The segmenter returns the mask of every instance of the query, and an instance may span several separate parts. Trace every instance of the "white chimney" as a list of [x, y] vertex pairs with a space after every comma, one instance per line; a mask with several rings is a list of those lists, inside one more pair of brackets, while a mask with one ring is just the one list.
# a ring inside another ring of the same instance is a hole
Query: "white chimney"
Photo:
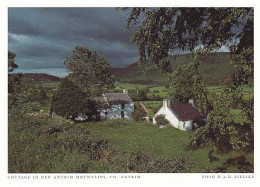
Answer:
[[169, 107], [170, 107], [170, 99], [163, 99], [163, 107], [166, 107], [164, 108]]
[[129, 92], [125, 89], [123, 89], [123, 93], [129, 94], [127, 93]]
[[195, 99], [191, 98], [189, 99], [189, 103], [193, 105], [194, 107], [194, 100]]

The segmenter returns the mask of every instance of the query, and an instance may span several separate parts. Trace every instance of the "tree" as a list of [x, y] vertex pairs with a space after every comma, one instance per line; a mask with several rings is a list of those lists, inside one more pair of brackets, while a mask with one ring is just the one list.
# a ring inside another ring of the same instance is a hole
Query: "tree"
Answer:
[[165, 117], [165, 115], [161, 114], [157, 116], [156, 115], [155, 121], [156, 119], [156, 123], [159, 125], [157, 126], [169, 126], [170, 124], [170, 123]]
[[188, 103], [189, 99], [192, 98], [195, 100], [198, 105], [200, 111], [206, 112], [212, 109], [212, 104], [209, 100], [209, 94], [206, 88], [203, 80], [199, 70], [199, 64], [197, 61], [196, 63], [192, 63], [186, 64], [182, 66], [177, 67], [177, 68], [173, 73], [169, 75], [169, 80], [171, 91], [171, 99], [172, 99], [174, 103]]
[[[215, 101], [209, 101], [200, 76], [193, 76], [192, 85], [193, 91], [190, 90], [189, 94], [194, 93], [200, 108], [211, 108], [208, 117], [208, 125], [203, 128], [199, 128], [194, 134], [191, 144], [195, 142], [201, 145], [211, 142], [220, 142], [221, 137], [229, 135], [228, 140], [233, 149], [240, 149], [249, 146], [248, 141], [250, 137], [245, 138], [238, 129], [234, 127], [236, 123], [231, 117], [230, 113], [232, 105], [237, 104], [239, 109], [247, 115], [247, 121], [246, 127], [251, 126], [251, 131], [245, 134], [251, 133], [253, 129], [252, 113], [253, 109], [252, 101], [246, 101], [240, 100], [244, 85], [253, 86], [254, 69], [253, 52], [253, 22], [254, 12], [253, 8], [164, 8], [132, 8], [127, 23], [128, 28], [137, 25], [137, 28], [132, 36], [132, 41], [138, 46], [139, 52], [138, 58], [139, 64], [153, 63], [161, 68], [170, 78], [170, 80], [175, 81], [171, 77], [176, 77], [176, 72], [172, 74], [172, 70], [168, 55], [171, 52], [175, 52], [181, 50], [193, 52], [194, 59], [198, 59], [201, 55], [206, 55], [211, 52], [215, 52], [223, 46], [225, 46], [230, 49], [232, 58], [231, 63], [235, 64], [236, 70], [233, 76], [233, 83], [223, 92], [221, 97], [216, 97]], [[139, 17], [142, 17], [142, 22], [138, 22]], [[242, 127], [243, 124], [238, 126]]]
[[69, 74], [68, 78], [80, 87], [87, 93], [93, 97], [100, 95], [105, 92], [105, 91], [114, 87], [114, 83], [115, 81], [114, 77], [110, 74], [109, 69], [109, 64], [107, 60], [100, 56], [95, 52], [90, 51], [87, 47], [77, 46], [73, 51], [73, 55], [69, 58], [66, 59], [64, 63], [68, 70]]
[[47, 93], [46, 92], [43, 87], [38, 87], [40, 88], [32, 88], [30, 92], [29, 97], [30, 101], [35, 102], [35, 101], [40, 103], [40, 104], [44, 105], [48, 99]]
[[[214, 51], [219, 49], [224, 45], [231, 47], [238, 53], [239, 53], [241, 49], [246, 49], [252, 47], [253, 41], [253, 8], [169, 8], [163, 7], [161, 8], [132, 8], [127, 23], [128, 28], [138, 23], [138, 27], [133, 34], [132, 41], [139, 47], [139, 62], [144, 63], [148, 61], [157, 65], [167, 72], [171, 72], [171, 70], [168, 58], [168, 53], [183, 50], [193, 51], [199, 48], [198, 53]], [[142, 17], [141, 25], [138, 21], [139, 17]]]
[[[12, 76], [8, 75], [8, 93], [14, 93], [16, 91], [20, 90], [21, 79], [22, 75], [20, 74], [19, 73], [16, 77], [15, 75], [11, 77]], [[15, 64], [15, 60], [16, 54], [12, 52], [8, 51], [8, 72], [12, 72], [15, 68], [18, 68], [18, 66], [19, 65]]]
[[8, 51], [8, 71], [11, 72], [16, 68], [18, 68], [18, 66], [19, 65], [15, 64], [15, 60], [16, 54], [12, 52]]
[[135, 121], [140, 121], [138, 122], [146, 121], [145, 117], [149, 116], [148, 115], [148, 114], [142, 106], [141, 104], [137, 103], [136, 105], [135, 103], [134, 110], [132, 113], [132, 116]]
[[[220, 95], [215, 94], [215, 98], [213, 108], [209, 113], [207, 119], [207, 124], [197, 129], [192, 135], [189, 142], [188, 147], [192, 149], [195, 148], [210, 146], [216, 147], [219, 152], [226, 152], [232, 150], [247, 150], [249, 151], [253, 149], [253, 132], [250, 126], [251, 122], [248, 117], [247, 120], [242, 122], [239, 118], [232, 113], [232, 107], [233, 101], [232, 96], [228, 94], [223, 93]], [[246, 116], [242, 111], [239, 116], [243, 118]]]
[[196, 73], [193, 71], [193, 64], [189, 64], [177, 68], [174, 72], [171, 77], [171, 81], [169, 81], [171, 85], [170, 86], [171, 90], [171, 94], [170, 94], [174, 103], [186, 103], [190, 100], [189, 99], [195, 96], [193, 92], [193, 73]]
[[9, 73], [8, 78], [8, 91], [9, 95], [11, 93], [16, 93], [20, 91], [21, 91], [22, 87], [21, 85], [22, 79], [22, 75], [23, 74], [19, 73], [15, 75], [10, 75]]
[[146, 101], [147, 99], [147, 93], [149, 92], [149, 88], [141, 88], [143, 89], [139, 89], [137, 90], [137, 94], [138, 100], [142, 101]]
[[67, 78], [63, 78], [65, 79], [62, 79], [59, 85], [57, 92], [54, 94], [50, 111], [55, 113], [68, 119], [71, 119], [75, 121], [75, 117], [76, 118], [81, 114], [88, 116], [88, 120], [93, 120], [98, 118], [97, 106], [95, 102], [80, 88], [75, 84]]

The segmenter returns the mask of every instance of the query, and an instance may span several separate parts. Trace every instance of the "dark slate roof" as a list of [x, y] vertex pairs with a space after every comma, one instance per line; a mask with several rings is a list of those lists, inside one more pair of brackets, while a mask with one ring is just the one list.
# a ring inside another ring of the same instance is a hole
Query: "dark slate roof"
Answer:
[[133, 103], [132, 99], [130, 98], [128, 94], [124, 93], [105, 93], [105, 97], [107, 98], [109, 105], [118, 104], [126, 104]]
[[178, 118], [182, 121], [195, 120], [197, 118], [202, 118], [203, 116], [192, 104], [188, 103], [184, 104], [172, 104], [170, 107], [172, 111], [176, 114]]

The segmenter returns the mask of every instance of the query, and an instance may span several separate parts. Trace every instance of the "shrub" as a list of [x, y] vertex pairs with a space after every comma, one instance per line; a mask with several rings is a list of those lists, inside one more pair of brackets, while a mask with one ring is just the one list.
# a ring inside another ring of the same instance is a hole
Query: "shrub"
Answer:
[[185, 158], [180, 157], [176, 157], [171, 159], [165, 159], [161, 157], [152, 157], [148, 155], [144, 154], [139, 151], [129, 152], [118, 152], [114, 151], [109, 157], [108, 159], [110, 164], [116, 164], [116, 172], [141, 173], [177, 173], [190, 172], [192, 167], [193, 167], [193, 164], [188, 162]]
[[75, 121], [77, 117], [81, 114], [85, 115], [89, 118], [87, 119], [90, 120], [99, 119], [97, 109], [97, 104], [84, 92], [76, 85], [73, 82], [66, 78], [64, 78], [61, 82], [59, 86], [57, 91], [53, 97], [52, 102], [51, 108], [51, 112], [55, 112], [55, 113], [68, 119], [71, 119]]
[[46, 91], [41, 87], [39, 88], [32, 88], [31, 93], [30, 92], [29, 97], [30, 101], [35, 102], [39, 102], [41, 104], [45, 104], [48, 99], [48, 97]]
[[169, 126], [170, 124], [170, 123], [165, 117], [165, 115], [161, 114], [157, 116], [156, 115], [156, 119], [155, 117], [156, 123], [160, 126]]
[[63, 172], [75, 172], [79, 170], [79, 167], [82, 171], [84, 169], [83, 164], [89, 164], [101, 159], [103, 156], [104, 150], [109, 149], [107, 140], [91, 137], [87, 131], [79, 128], [72, 128], [74, 127], [61, 121], [57, 123], [48, 118], [42, 119], [20, 115], [13, 118], [11, 113], [9, 120], [9, 128], [8, 150], [9, 172], [14, 173], [21, 173], [28, 172], [26, 173]]
[[149, 116], [148, 115], [148, 114], [141, 105], [142, 104], [137, 103], [136, 105], [135, 103], [135, 108], [133, 113], [132, 111], [132, 116], [135, 121], [141, 121], [139, 122], [143, 121], [146, 121], [145, 117]]

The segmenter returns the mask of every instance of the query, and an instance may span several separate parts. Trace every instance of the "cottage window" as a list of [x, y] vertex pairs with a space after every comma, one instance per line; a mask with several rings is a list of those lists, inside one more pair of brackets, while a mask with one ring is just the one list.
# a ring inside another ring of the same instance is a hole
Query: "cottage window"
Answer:
[[125, 109], [125, 104], [121, 104], [121, 109]]
[[124, 118], [124, 111], [121, 111], [121, 118]]

